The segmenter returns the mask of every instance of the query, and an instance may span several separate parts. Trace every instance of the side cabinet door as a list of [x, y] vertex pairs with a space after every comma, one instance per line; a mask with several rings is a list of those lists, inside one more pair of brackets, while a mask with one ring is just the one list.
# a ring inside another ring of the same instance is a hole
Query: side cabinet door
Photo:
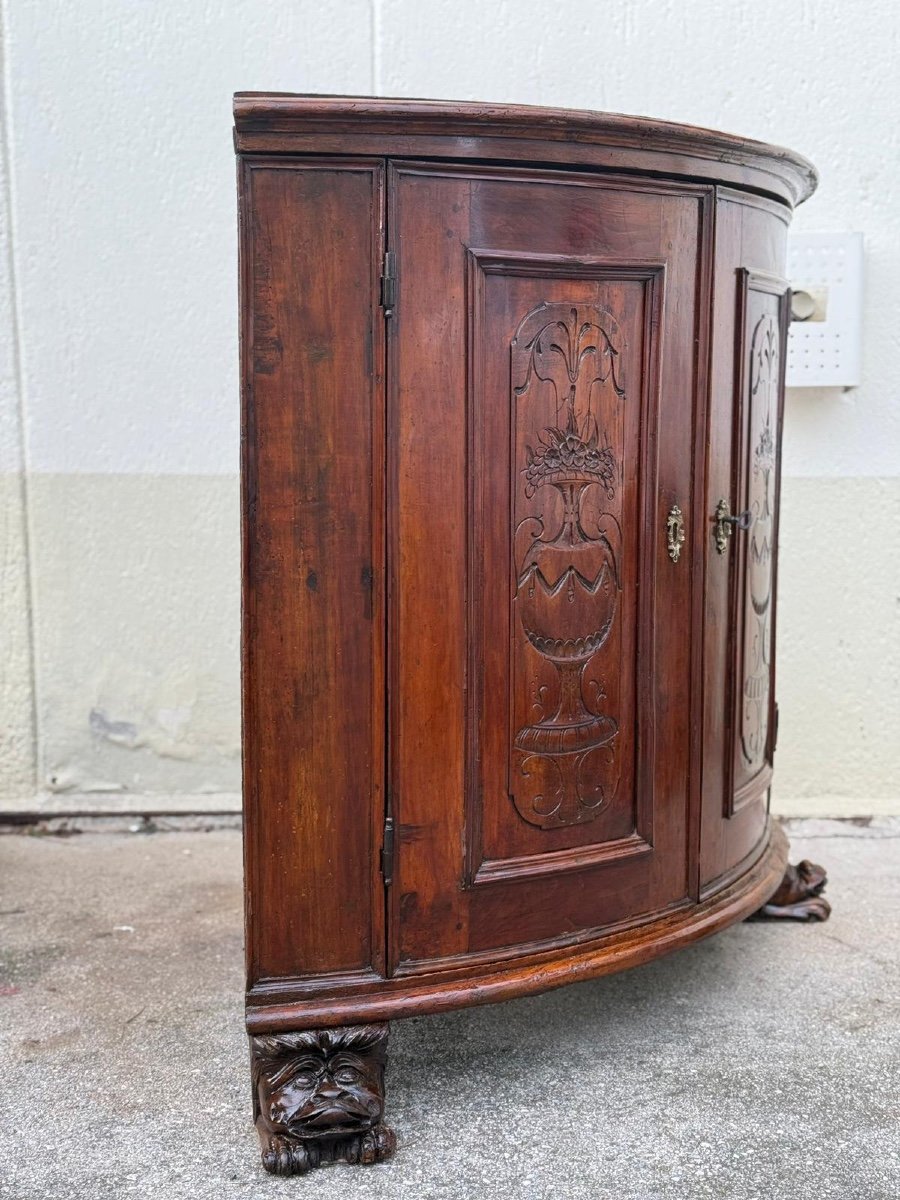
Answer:
[[682, 536], [691, 519], [699, 254], [705, 193], [623, 189], [590, 178], [517, 175], [409, 164], [393, 170], [388, 224], [397, 259], [397, 304], [389, 335], [389, 407], [391, 558], [389, 767], [398, 859], [390, 893], [392, 970], [399, 974], [463, 967], [497, 955], [585, 940], [627, 919], [684, 904], [690, 892], [689, 795], [692, 541]]
[[770, 784], [774, 746], [774, 656], [775, 586], [780, 450], [788, 310], [788, 284], [774, 275], [742, 268], [738, 273], [741, 378], [739, 384], [740, 405], [736, 431], [735, 495], [740, 516], [733, 554], [734, 590], [734, 642], [735, 664], [732, 706], [733, 751], [730, 815], [765, 792]]
[[[701, 875], [704, 885], [714, 883], [753, 854], [765, 831], [776, 727], [774, 685], [775, 606], [781, 435], [788, 312], [788, 284], [773, 272], [783, 261], [785, 223], [776, 206], [723, 201], [719, 205], [717, 289], [709, 486], [710, 536], [707, 546], [707, 589], [704, 802], [702, 830]], [[726, 513], [736, 520], [717, 524], [716, 517]]]
[[243, 580], [243, 708], [248, 980], [252, 997], [269, 997], [290, 981], [324, 977], [339, 983], [383, 974], [383, 887], [377, 863], [384, 819], [383, 516], [383, 321], [378, 303], [383, 223], [382, 161], [245, 159], [240, 174], [241, 219]]

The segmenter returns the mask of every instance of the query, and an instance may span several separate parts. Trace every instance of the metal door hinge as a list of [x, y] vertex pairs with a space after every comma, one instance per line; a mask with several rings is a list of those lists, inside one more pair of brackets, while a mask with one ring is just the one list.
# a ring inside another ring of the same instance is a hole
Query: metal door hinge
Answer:
[[395, 836], [393, 818], [389, 816], [385, 821], [383, 836], [383, 844], [381, 852], [381, 869], [385, 886], [389, 886], [393, 881]]
[[381, 305], [384, 310], [384, 317], [388, 318], [393, 316], [396, 302], [396, 257], [394, 252], [388, 251], [384, 253], [381, 281]]

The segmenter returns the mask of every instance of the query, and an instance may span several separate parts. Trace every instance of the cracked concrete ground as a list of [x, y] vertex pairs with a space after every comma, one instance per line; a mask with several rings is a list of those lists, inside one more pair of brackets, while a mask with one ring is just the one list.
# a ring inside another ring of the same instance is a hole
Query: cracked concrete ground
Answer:
[[234, 829], [156, 834], [88, 833], [74, 838], [11, 836], [0, 839], [0, 1197], [18, 1200], [325, 1198], [573, 1197], [594, 1200], [782, 1200], [895, 1200], [900, 1194], [900, 919], [900, 822], [887, 820], [865, 829], [833, 822], [804, 822], [791, 829], [794, 858], [808, 856], [828, 866], [834, 917], [825, 925], [747, 923], [666, 959], [624, 974], [519, 1001], [394, 1024], [388, 1078], [388, 1117], [401, 1139], [396, 1159], [373, 1168], [332, 1167], [302, 1179], [278, 1180], [263, 1174], [249, 1117], [248, 1061], [241, 1017], [240, 834]]

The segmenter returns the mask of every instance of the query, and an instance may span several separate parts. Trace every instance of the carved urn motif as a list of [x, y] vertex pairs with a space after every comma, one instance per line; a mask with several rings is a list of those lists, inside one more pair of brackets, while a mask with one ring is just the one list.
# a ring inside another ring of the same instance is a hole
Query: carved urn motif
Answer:
[[594, 817], [609, 797], [610, 750], [600, 762], [591, 752], [610, 745], [619, 728], [615, 718], [592, 709], [584, 698], [584, 668], [607, 641], [615, 617], [619, 585], [615, 549], [603, 530], [587, 531], [582, 518], [583, 498], [590, 487], [600, 487], [608, 500], [615, 498], [617, 466], [613, 449], [605, 436], [602, 442], [595, 409], [595, 385], [608, 382], [615, 397], [625, 396], [615, 376], [616, 349], [597, 309], [558, 304], [537, 309], [540, 327], [524, 347], [530, 354], [525, 382], [514, 390], [518, 397], [527, 393], [534, 379], [549, 383], [557, 400], [558, 424], [541, 429], [537, 447], [527, 446], [523, 488], [528, 499], [544, 488], [554, 488], [561, 501], [561, 520], [554, 534], [545, 537], [544, 516], [534, 517], [539, 529], [519, 563], [515, 604], [524, 634], [537, 652], [557, 668], [558, 694], [551, 714], [516, 731], [514, 748], [526, 756], [520, 765], [523, 775], [540, 779], [542, 788], [526, 807], [517, 804], [521, 816], [542, 828], [577, 823]]
[[615, 733], [616, 723], [609, 717], [590, 712], [583, 699], [581, 678], [586, 664], [607, 639], [614, 617], [617, 595], [615, 564], [611, 549], [605, 538], [588, 537], [580, 522], [580, 501], [587, 484], [580, 480], [555, 483], [564, 500], [564, 520], [556, 535], [549, 541], [534, 539], [523, 561], [517, 592], [524, 632], [535, 649], [556, 666], [559, 676], [559, 702], [554, 715], [519, 731], [515, 740], [518, 749], [557, 754], [581, 750], [609, 739]]

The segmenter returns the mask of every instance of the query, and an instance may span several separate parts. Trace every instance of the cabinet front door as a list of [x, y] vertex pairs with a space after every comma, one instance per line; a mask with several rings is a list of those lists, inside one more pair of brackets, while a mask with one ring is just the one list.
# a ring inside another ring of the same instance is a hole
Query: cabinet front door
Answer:
[[621, 187], [589, 177], [406, 164], [392, 169], [388, 223], [397, 276], [396, 305], [388, 326], [389, 788], [396, 849], [390, 900], [390, 970], [399, 974], [458, 967], [487, 956], [585, 940], [637, 914], [654, 914], [687, 901], [691, 888], [689, 799], [691, 630], [693, 401], [702, 352], [696, 316], [706, 195], [701, 190]]

